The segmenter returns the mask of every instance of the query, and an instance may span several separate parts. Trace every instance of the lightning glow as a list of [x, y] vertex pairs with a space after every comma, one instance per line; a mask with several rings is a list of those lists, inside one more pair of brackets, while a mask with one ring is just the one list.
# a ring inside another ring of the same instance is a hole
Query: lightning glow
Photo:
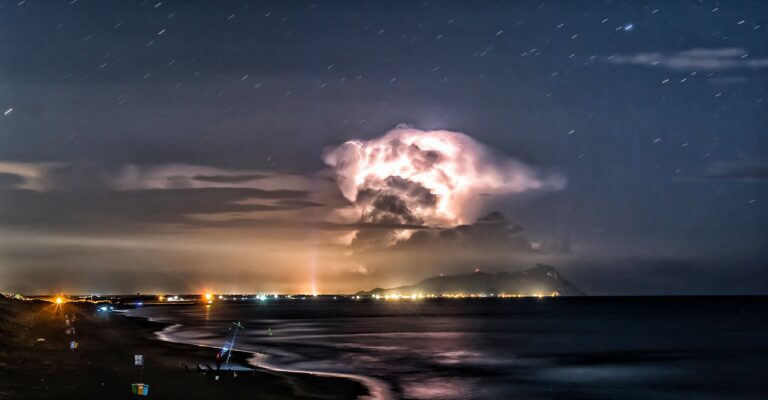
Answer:
[[443, 130], [424, 131], [406, 126], [399, 126], [381, 137], [366, 141], [353, 140], [326, 151], [323, 158], [336, 174], [336, 180], [343, 195], [355, 204], [364, 222], [450, 226], [468, 222], [471, 213], [482, 200], [482, 196], [490, 194], [510, 194], [545, 188], [559, 189], [565, 186], [565, 179], [557, 175], [542, 176], [532, 168], [514, 159], [498, 156], [487, 147], [462, 133]]

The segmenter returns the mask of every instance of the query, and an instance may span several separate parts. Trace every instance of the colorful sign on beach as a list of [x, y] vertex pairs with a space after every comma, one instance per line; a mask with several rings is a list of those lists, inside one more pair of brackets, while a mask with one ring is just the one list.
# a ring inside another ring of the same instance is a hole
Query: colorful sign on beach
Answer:
[[138, 396], [148, 396], [149, 390], [150, 385], [142, 383], [133, 383], [132, 386], [132, 394]]

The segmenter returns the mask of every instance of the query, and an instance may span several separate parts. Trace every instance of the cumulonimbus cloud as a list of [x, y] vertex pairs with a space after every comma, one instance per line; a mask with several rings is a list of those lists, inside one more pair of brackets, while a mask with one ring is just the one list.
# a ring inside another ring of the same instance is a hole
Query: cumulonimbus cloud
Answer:
[[367, 140], [352, 140], [326, 150], [322, 158], [334, 171], [337, 183], [343, 195], [357, 206], [362, 222], [381, 223], [422, 224], [438, 226], [451, 226], [467, 222], [471, 213], [486, 194], [510, 194], [542, 189], [562, 189], [565, 185], [565, 178], [557, 174], [545, 175], [517, 160], [495, 154], [491, 149], [462, 133], [444, 130], [421, 130], [401, 125], [378, 138]]

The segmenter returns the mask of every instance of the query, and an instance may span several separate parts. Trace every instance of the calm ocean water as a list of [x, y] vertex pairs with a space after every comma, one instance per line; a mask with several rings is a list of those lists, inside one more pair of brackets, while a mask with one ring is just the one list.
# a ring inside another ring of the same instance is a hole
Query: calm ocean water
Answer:
[[222, 346], [231, 321], [240, 321], [246, 328], [239, 333], [236, 349], [254, 352], [253, 363], [281, 369], [338, 373], [365, 378], [381, 392], [380, 397], [419, 399], [752, 399], [768, 399], [768, 297], [692, 297], [684, 298], [581, 298], [441, 300], [415, 301], [270, 300], [241, 305], [216, 303], [211, 306], [156, 306], [133, 310], [128, 314], [176, 324], [160, 334], [164, 339], [207, 346]]

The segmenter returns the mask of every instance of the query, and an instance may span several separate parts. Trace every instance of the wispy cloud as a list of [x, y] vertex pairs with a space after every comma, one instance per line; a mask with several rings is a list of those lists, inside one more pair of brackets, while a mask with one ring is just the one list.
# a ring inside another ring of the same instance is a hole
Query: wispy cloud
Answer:
[[158, 165], [130, 165], [108, 166], [93, 164], [0, 162], [0, 227], [58, 227], [72, 230], [117, 229], [141, 231], [167, 225], [206, 226], [211, 221], [223, 221], [258, 218], [265, 213], [271, 218], [321, 220], [335, 208], [349, 205], [339, 192], [334, 183], [321, 174], [295, 174], [269, 171], [229, 170], [206, 166], [174, 164]]
[[634, 65], [664, 68], [681, 71], [692, 71], [701, 70], [712, 71], [753, 68], [768, 68], [768, 58], [751, 58], [749, 52], [742, 48], [694, 48], [692, 49], [669, 54], [654, 52], [641, 53], [625, 55], [619, 54], [607, 57], [608, 62], [618, 65]]
[[97, 164], [52, 162], [17, 162], [0, 160], [0, 174], [18, 175], [14, 185], [16, 188], [42, 191], [88, 189], [96, 188], [114, 190], [171, 189], [216, 188], [245, 188], [269, 190], [304, 190], [315, 189], [320, 181], [327, 186], [336, 186], [321, 174], [307, 174], [253, 170], [231, 170], [207, 166], [180, 164], [165, 164], [145, 165], [131, 164], [111, 166]]
[[713, 165], [708, 173], [704, 175], [703, 179], [716, 180], [751, 181], [763, 181], [768, 180], [768, 164], [757, 162], [740, 162], [736, 163], [722, 163]]

